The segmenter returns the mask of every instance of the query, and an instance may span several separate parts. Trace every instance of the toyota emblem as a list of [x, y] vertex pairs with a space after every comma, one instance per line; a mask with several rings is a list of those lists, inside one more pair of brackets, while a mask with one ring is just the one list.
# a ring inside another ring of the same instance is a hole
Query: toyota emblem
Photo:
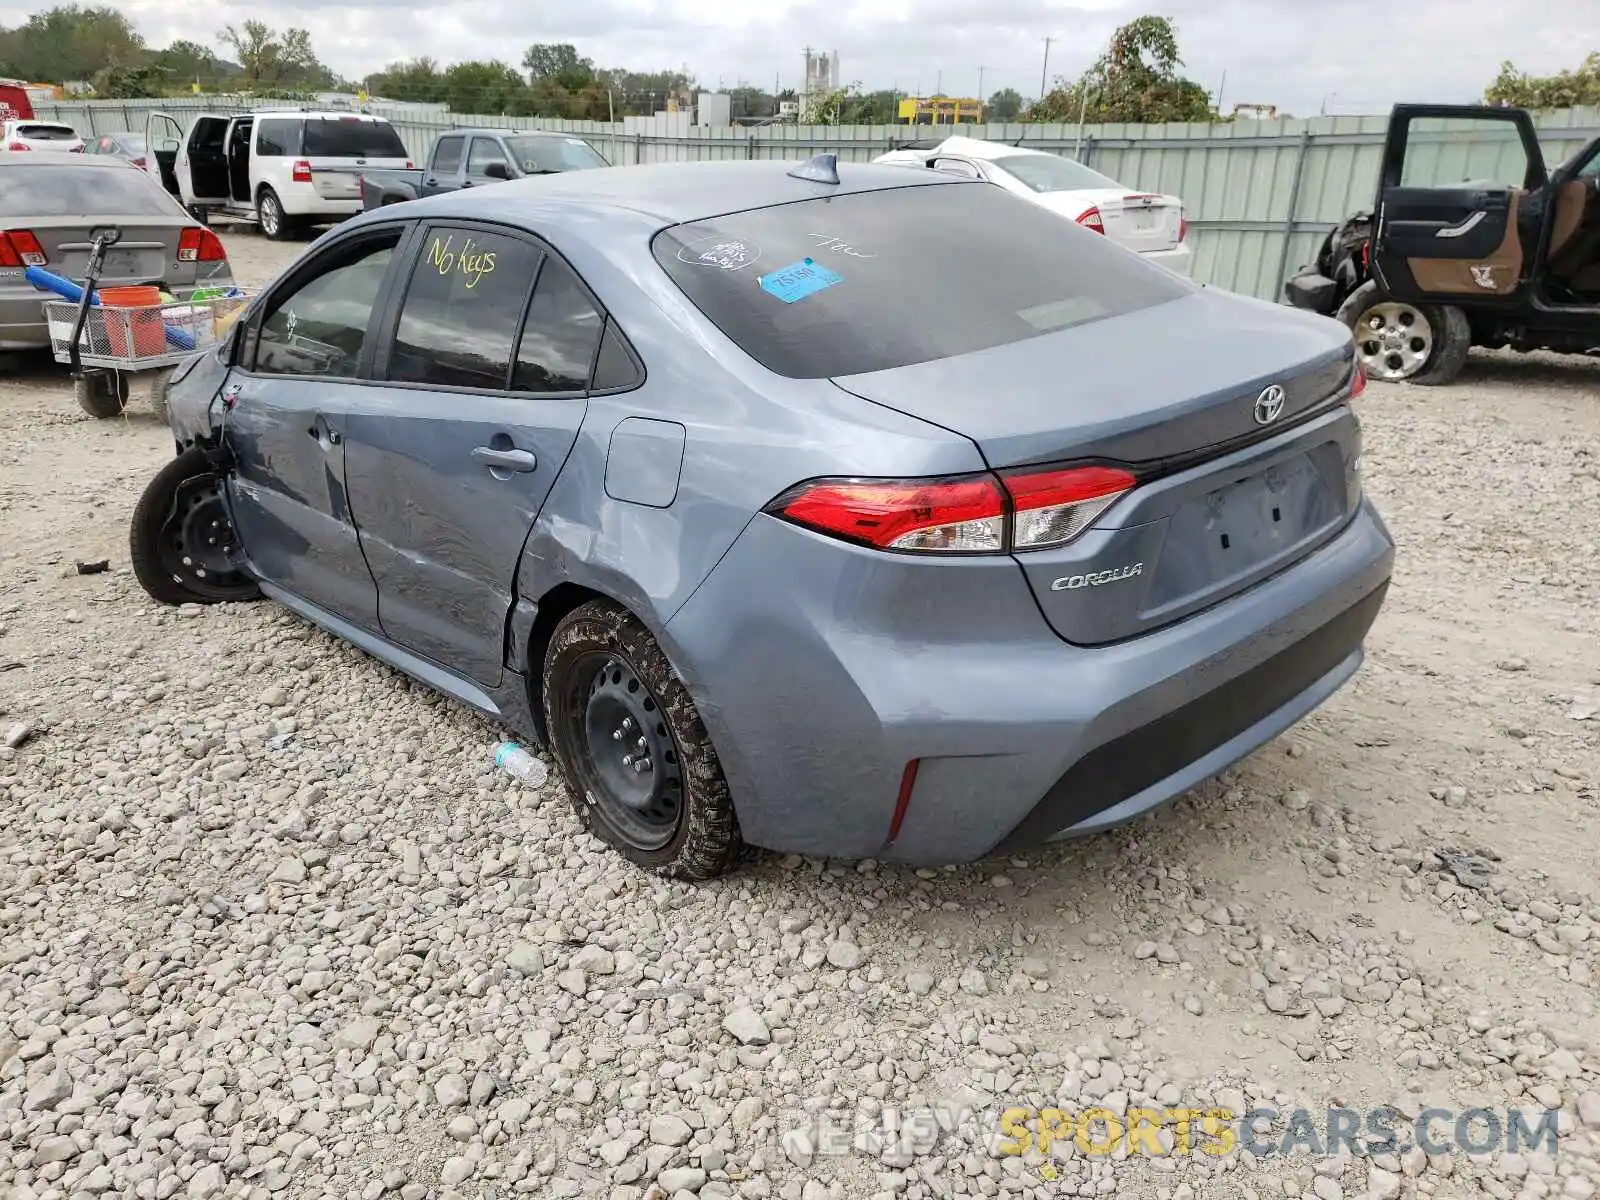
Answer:
[[1254, 419], [1256, 423], [1263, 426], [1271, 424], [1282, 414], [1286, 403], [1286, 393], [1280, 385], [1274, 384], [1261, 391], [1254, 404]]

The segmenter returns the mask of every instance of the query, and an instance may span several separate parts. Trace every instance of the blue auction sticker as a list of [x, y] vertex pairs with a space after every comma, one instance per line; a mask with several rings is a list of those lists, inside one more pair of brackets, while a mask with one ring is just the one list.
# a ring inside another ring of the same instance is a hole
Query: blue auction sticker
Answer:
[[800, 261], [764, 274], [758, 280], [761, 288], [785, 303], [793, 303], [813, 294], [842, 282], [843, 276], [807, 258]]

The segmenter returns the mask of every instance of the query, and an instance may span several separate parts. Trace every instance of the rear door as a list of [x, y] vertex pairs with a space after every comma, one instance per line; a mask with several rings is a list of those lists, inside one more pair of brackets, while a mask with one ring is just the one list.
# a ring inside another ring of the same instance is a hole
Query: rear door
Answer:
[[516, 571], [525, 540], [577, 437], [605, 319], [599, 306], [564, 261], [530, 237], [495, 226], [441, 222], [425, 228], [415, 266], [394, 306], [376, 375], [383, 385], [364, 390], [348, 423], [347, 481], [365, 555], [378, 585], [381, 628], [390, 640], [486, 688], [501, 682]]
[[182, 127], [173, 115], [158, 111], [148, 114], [145, 133], [148, 152], [155, 162], [159, 178], [164, 188], [173, 195], [183, 197], [183, 192], [177, 172], [178, 162], [186, 139]]
[[226, 143], [231, 117], [202, 113], [196, 118], [178, 152], [175, 169], [182, 199], [188, 204], [222, 205], [227, 203], [230, 195], [230, 175], [226, 149]]
[[371, 361], [376, 315], [393, 292], [410, 223], [396, 222], [362, 227], [322, 248], [273, 288], [253, 313], [223, 393], [229, 404], [224, 437], [236, 463], [227, 485], [232, 517], [251, 569], [262, 581], [366, 629], [377, 629], [377, 596], [373, 579], [362, 557], [346, 487], [345, 442], [349, 417], [370, 387], [362, 379]]
[[1537, 245], [1538, 228], [1520, 219], [1530, 195], [1546, 187], [1546, 169], [1532, 121], [1523, 110], [1465, 106], [1399, 105], [1391, 115], [1377, 193], [1371, 261], [1373, 274], [1385, 292], [1412, 303], [1470, 297], [1479, 302], [1520, 300], [1528, 257]]

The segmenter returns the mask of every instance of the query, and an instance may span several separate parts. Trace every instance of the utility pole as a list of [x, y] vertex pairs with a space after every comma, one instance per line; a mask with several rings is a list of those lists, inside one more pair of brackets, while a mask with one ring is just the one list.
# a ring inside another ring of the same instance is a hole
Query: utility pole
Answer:
[[983, 84], [984, 66], [980, 65], [978, 69], [978, 83], [977, 98], [981, 103], [984, 99]]
[[943, 95], [942, 88], [942, 69], [936, 72], [936, 82], [935, 95]]
[[1046, 95], [1046, 84], [1048, 65], [1048, 59], [1050, 47], [1055, 38], [1046, 36], [1043, 40], [1044, 48], [1043, 63], [1041, 73], [1040, 100]]

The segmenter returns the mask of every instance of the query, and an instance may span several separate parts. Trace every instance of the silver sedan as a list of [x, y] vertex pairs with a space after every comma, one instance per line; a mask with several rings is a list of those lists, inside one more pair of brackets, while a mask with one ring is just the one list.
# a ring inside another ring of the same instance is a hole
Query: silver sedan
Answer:
[[216, 235], [197, 222], [146, 173], [119, 157], [65, 153], [35, 152], [0, 156], [0, 353], [49, 348], [50, 341], [40, 302], [51, 297], [28, 282], [23, 273], [32, 265], [81, 283], [96, 230], [113, 226], [123, 235], [106, 256], [100, 283], [102, 287], [154, 284], [182, 299], [199, 287], [230, 286], [233, 281], [225, 250]]

